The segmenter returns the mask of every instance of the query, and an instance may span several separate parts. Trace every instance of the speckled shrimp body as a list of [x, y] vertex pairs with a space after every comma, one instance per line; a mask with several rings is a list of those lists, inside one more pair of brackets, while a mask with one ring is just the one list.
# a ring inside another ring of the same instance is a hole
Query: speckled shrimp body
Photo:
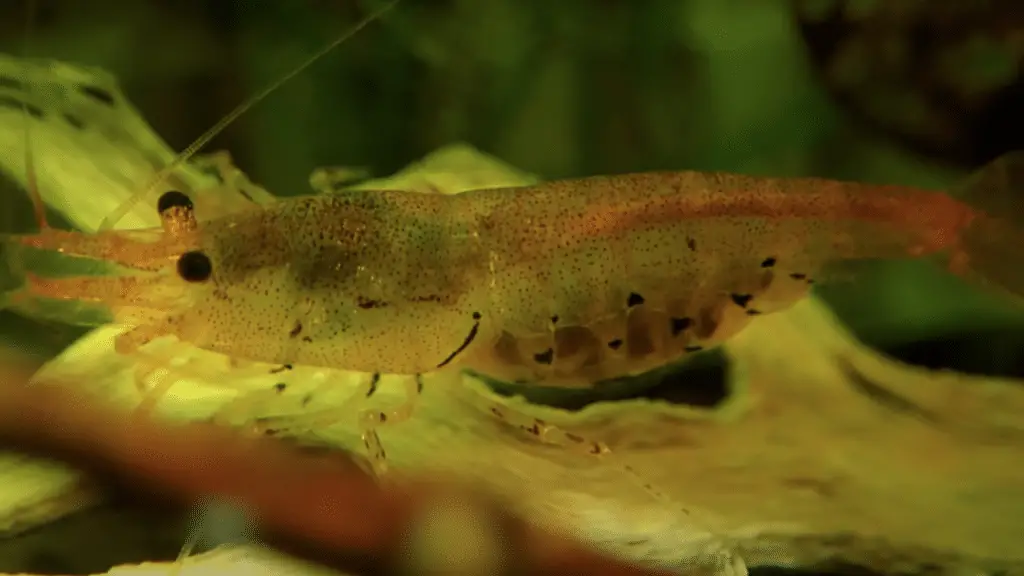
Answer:
[[[147, 270], [147, 274], [88, 280], [32, 280], [28, 291], [46, 297], [103, 299], [123, 321], [139, 324], [119, 342], [123, 350], [131, 350], [157, 336], [172, 334], [199, 347], [238, 358], [271, 363], [311, 365], [372, 373], [421, 374], [451, 367], [467, 368], [505, 380], [564, 387], [585, 387], [605, 379], [640, 373], [729, 338], [756, 316], [783, 309], [803, 296], [811, 283], [841, 259], [919, 256], [943, 252], [965, 255], [963, 240], [979, 213], [941, 193], [814, 180], [776, 180], [687, 172], [600, 177], [520, 188], [481, 190], [450, 196], [394, 191], [355, 191], [283, 201], [198, 223], [185, 200], [164, 207], [165, 231], [115, 233], [120, 264]], [[97, 237], [82, 236], [78, 243], [61, 236], [57, 244], [39, 236], [22, 238], [22, 243], [96, 257]]]

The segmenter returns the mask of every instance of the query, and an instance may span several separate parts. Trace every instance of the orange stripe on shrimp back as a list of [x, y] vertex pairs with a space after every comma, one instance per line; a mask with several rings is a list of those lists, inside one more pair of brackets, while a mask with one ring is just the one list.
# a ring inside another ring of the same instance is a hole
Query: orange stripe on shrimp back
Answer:
[[[824, 223], [858, 221], [900, 229], [917, 236], [922, 246], [915, 252], [926, 253], [948, 248], [959, 230], [969, 224], [972, 210], [943, 192], [896, 186], [884, 186], [810, 178], [777, 179], [718, 173], [685, 172], [681, 173], [650, 173], [610, 177], [604, 176], [544, 184], [541, 195], [559, 194], [559, 201], [570, 200], [554, 236], [565, 239], [628, 234], [643, 226], [713, 218], [739, 217], [772, 220], [818, 220]], [[521, 213], [511, 209], [501, 214], [510, 218], [530, 221], [535, 205], [524, 199]], [[582, 207], [579, 213], [570, 213], [573, 203]], [[537, 202], [548, 201], [542, 197]]]

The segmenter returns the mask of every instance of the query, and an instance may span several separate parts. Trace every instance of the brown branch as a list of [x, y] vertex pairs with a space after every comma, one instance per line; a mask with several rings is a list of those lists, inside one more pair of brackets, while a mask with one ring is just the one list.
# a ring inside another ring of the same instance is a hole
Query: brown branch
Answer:
[[344, 455], [310, 456], [271, 438], [250, 438], [207, 424], [170, 425], [147, 419], [129, 419], [124, 412], [98, 404], [72, 392], [70, 386], [27, 385], [29, 372], [7, 362], [0, 366], [0, 446], [70, 463], [121, 494], [130, 494], [154, 505], [192, 506], [210, 495], [241, 504], [254, 516], [260, 542], [283, 551], [352, 574], [392, 574], [409, 565], [411, 547], [421, 545], [409, 537], [439, 503], [439, 496], [457, 493], [459, 501], [471, 504], [487, 503], [481, 508], [495, 520], [505, 573], [622, 575], [654, 574], [595, 553], [562, 538], [536, 529], [479, 494], [434, 483], [410, 483], [402, 487], [381, 486]]

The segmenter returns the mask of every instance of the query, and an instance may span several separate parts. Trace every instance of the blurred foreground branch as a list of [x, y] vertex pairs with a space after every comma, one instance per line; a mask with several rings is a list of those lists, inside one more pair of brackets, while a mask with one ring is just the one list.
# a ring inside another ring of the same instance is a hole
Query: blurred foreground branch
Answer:
[[408, 573], [637, 575], [653, 573], [601, 556], [563, 538], [535, 528], [478, 493], [435, 482], [409, 482], [400, 486], [380, 485], [345, 455], [311, 456], [271, 438], [250, 438], [207, 424], [167, 425], [148, 419], [126, 417], [124, 412], [94, 403], [55, 383], [28, 385], [30, 371], [6, 360], [0, 367], [0, 445], [8, 449], [63, 461], [81, 469], [117, 494], [129, 494], [147, 504], [189, 507], [212, 495], [239, 504], [253, 515], [257, 541], [298, 557], [320, 563], [350, 574], [385, 574]]

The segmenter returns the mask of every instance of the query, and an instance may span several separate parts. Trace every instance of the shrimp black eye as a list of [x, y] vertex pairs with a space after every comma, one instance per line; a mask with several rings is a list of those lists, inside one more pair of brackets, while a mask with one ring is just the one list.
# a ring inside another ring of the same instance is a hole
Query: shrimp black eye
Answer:
[[180, 256], [177, 262], [177, 271], [180, 277], [186, 281], [195, 283], [207, 281], [212, 274], [212, 263], [209, 257], [201, 251], [192, 251], [184, 253]]
[[158, 213], [162, 214], [173, 208], [182, 208], [186, 210], [193, 210], [193, 204], [190, 198], [185, 194], [179, 191], [171, 190], [161, 195], [158, 201], [157, 207]]

